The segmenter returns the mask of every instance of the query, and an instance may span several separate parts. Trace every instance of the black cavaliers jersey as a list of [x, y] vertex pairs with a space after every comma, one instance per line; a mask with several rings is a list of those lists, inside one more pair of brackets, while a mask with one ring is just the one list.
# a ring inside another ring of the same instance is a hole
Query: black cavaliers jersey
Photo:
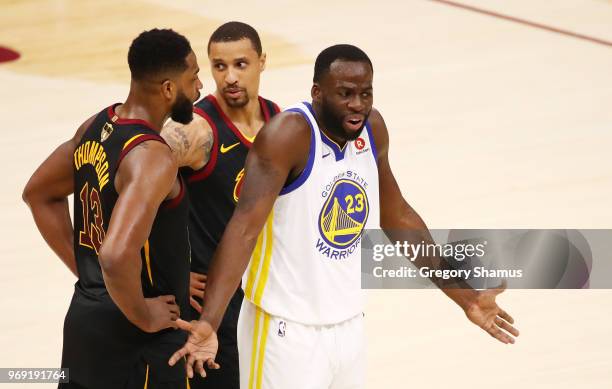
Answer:
[[[207, 273], [210, 260], [220, 240], [224, 230], [235, 208], [241, 188], [245, 162], [247, 154], [252, 144], [252, 140], [247, 139], [236, 127], [222, 110], [214, 96], [210, 94], [195, 104], [194, 111], [205, 119], [212, 129], [214, 139], [208, 163], [202, 169], [195, 171], [188, 169], [184, 171], [188, 182], [189, 192], [192, 200], [189, 226], [192, 248], [192, 259], [191, 270], [200, 273]], [[265, 122], [280, 111], [279, 107], [271, 101], [259, 97], [260, 106]]]
[[[123, 158], [137, 145], [150, 140], [165, 142], [144, 120], [119, 119], [114, 112], [114, 105], [98, 114], [83, 136], [76, 148], [73, 157], [75, 191], [74, 202], [74, 245], [79, 279], [75, 286], [75, 293], [65, 321], [62, 366], [70, 368], [71, 379], [86, 387], [120, 387], [125, 381], [138, 360], [143, 360], [155, 370], [155, 374], [164, 376], [171, 380], [184, 378], [184, 366], [169, 367], [167, 361], [174, 351], [181, 347], [187, 338], [181, 330], [166, 330], [153, 334], [147, 334], [131, 324], [114, 303], [106, 290], [97, 254], [105, 237], [113, 209], [119, 197], [114, 184], [116, 173]], [[173, 294], [183, 313], [189, 310], [189, 278], [190, 256], [189, 234], [187, 228], [189, 209], [185, 187], [181, 178], [181, 190], [178, 196], [161, 204], [153, 223], [152, 229], [141, 250], [142, 269], [141, 280], [144, 297]]]

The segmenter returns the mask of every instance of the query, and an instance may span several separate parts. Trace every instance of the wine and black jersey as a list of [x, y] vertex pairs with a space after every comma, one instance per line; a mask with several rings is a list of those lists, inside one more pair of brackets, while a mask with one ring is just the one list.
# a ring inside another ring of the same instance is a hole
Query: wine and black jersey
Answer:
[[[75, 192], [74, 199], [74, 244], [79, 277], [65, 322], [62, 367], [69, 368], [70, 380], [89, 388], [122, 388], [138, 364], [146, 364], [147, 378], [163, 382], [185, 381], [185, 369], [182, 362], [170, 368], [167, 362], [170, 356], [184, 344], [187, 335], [182, 331], [169, 329], [151, 334], [145, 333], [128, 321], [109, 296], [104, 283], [98, 257], [98, 253], [105, 236], [113, 210], [119, 196], [113, 182], [121, 161], [134, 147], [147, 141], [165, 142], [144, 120], [120, 119], [114, 112], [115, 105], [100, 112], [86, 131], [74, 152], [73, 160]], [[189, 206], [183, 182], [180, 178], [181, 190], [178, 196], [161, 204], [153, 223], [152, 229], [141, 250], [142, 269], [141, 282], [145, 298], [163, 295], [174, 295], [183, 315], [188, 312], [190, 250], [187, 226]], [[153, 165], [147, 168], [151, 171], [157, 168]]]
[[[204, 118], [211, 127], [213, 134], [213, 143], [208, 163], [200, 170], [183, 169], [184, 175], [188, 181], [189, 192], [191, 197], [190, 232], [192, 248], [192, 271], [206, 274], [213, 254], [232, 215], [236, 205], [242, 184], [247, 154], [251, 147], [253, 139], [249, 139], [241, 133], [223, 111], [213, 95], [209, 95], [195, 104], [194, 112]], [[278, 106], [269, 100], [259, 97], [260, 108], [266, 123], [273, 116], [280, 111]]]
[[[214, 96], [210, 95], [195, 104], [194, 112], [204, 118], [212, 128], [213, 142], [208, 163], [201, 170], [184, 169], [183, 174], [187, 181], [191, 200], [191, 209], [189, 227], [192, 246], [192, 271], [206, 274], [213, 254], [234, 211], [243, 181], [245, 160], [253, 142], [241, 133], [223, 111]], [[206, 378], [201, 380], [197, 374], [191, 382], [191, 389], [203, 389], [216, 388], [239, 389], [239, 374], [237, 340], [237, 323], [243, 296], [242, 288], [238, 288], [228, 306], [218, 331], [219, 349], [216, 360], [221, 364], [222, 369], [209, 371]], [[266, 123], [279, 111], [278, 105], [259, 96], [260, 109]], [[200, 314], [191, 309], [192, 320], [198, 318]]]

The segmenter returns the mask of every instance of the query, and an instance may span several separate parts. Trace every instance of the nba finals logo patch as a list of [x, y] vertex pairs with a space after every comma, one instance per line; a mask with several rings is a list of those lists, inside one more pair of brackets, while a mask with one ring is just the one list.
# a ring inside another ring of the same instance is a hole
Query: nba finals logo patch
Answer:
[[364, 180], [351, 170], [341, 174], [334, 180], [333, 184], [329, 184], [322, 193], [324, 201], [319, 217], [319, 228], [320, 236], [316, 245], [318, 251], [331, 259], [344, 259], [354, 252], [361, 239], [361, 235], [367, 220], [369, 212], [369, 205], [367, 195], [363, 185], [367, 186]]
[[101, 142], [103, 142], [108, 139], [108, 138], [112, 133], [114, 130], [113, 126], [111, 124], [107, 123], [105, 123], [101, 132]]

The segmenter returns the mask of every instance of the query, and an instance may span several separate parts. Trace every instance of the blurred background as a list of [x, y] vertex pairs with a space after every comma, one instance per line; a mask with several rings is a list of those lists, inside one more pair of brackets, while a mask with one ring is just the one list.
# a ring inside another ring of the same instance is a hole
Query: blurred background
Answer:
[[[221, 24], [234, 19], [248, 23], [258, 29], [269, 62], [261, 83], [261, 95], [286, 106], [309, 99], [314, 59], [323, 48], [336, 43], [353, 43], [366, 51], [374, 62], [375, 106], [382, 112], [390, 132], [392, 168], [406, 198], [432, 228], [612, 228], [612, 70], [612, 19], [612, 0], [463, 0], [470, 9], [432, 0], [352, 0], [295, 2], [274, 0], [264, 2], [163, 0], [118, 1], [66, 0], [0, 0], [0, 45], [21, 55], [16, 61], [0, 63], [0, 114], [1, 240], [0, 303], [3, 313], [0, 328], [0, 367], [59, 367], [63, 324], [75, 279], [43, 242], [21, 197], [22, 188], [36, 167], [90, 115], [128, 96], [129, 74], [126, 57], [130, 42], [144, 29], [170, 27], [188, 36], [199, 58], [204, 95], [214, 90], [205, 49], [210, 33]], [[461, 310], [436, 290], [370, 290], [366, 315], [368, 348], [367, 388], [610, 388], [612, 363], [610, 327], [612, 292], [604, 290], [510, 290], [499, 297], [499, 304], [513, 316], [522, 333], [515, 345], [501, 345], [466, 320]], [[581, 39], [524, 23], [529, 22], [594, 38]]]

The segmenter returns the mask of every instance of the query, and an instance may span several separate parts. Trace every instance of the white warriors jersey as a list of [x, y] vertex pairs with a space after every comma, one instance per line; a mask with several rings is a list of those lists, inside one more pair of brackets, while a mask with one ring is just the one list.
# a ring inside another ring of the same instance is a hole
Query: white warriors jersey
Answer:
[[305, 169], [295, 181], [282, 189], [260, 234], [242, 282], [246, 298], [269, 314], [304, 324], [321, 325], [338, 323], [360, 314], [364, 307], [360, 280], [361, 274], [361, 238], [363, 230], [379, 228], [379, 188], [375, 146], [369, 122], [356, 140], [349, 142], [342, 149], [318, 128], [310, 103], [303, 103], [286, 110], [301, 113], [311, 127], [311, 137], [308, 161]]

